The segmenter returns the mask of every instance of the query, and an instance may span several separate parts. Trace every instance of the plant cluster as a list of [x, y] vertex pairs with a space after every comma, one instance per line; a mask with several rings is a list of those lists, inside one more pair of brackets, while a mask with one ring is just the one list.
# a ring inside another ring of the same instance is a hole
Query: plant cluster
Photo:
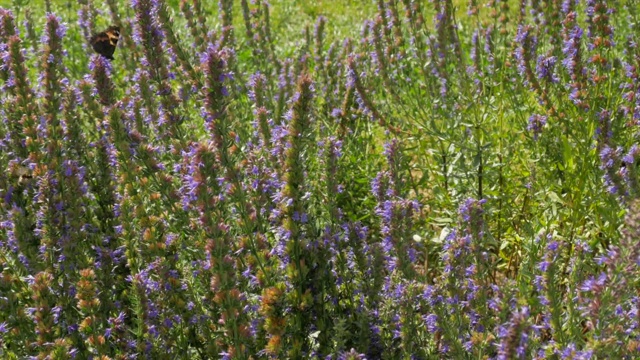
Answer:
[[[46, 15], [20, 6], [0, 9], [0, 357], [8, 359], [544, 359], [636, 358], [640, 356], [640, 191], [637, 165], [640, 118], [640, 15], [635, 0], [622, 3], [597, 0], [467, 1], [465, 14], [452, 0], [375, 0], [375, 16], [365, 21], [357, 38], [334, 38], [330, 18], [321, 16], [303, 31], [300, 43], [287, 45], [273, 28], [273, 8], [265, 0], [219, 0], [215, 10], [201, 0], [132, 0], [128, 2], [79, 0], [73, 13], [46, 0]], [[119, 26], [121, 37], [112, 62], [93, 52], [88, 40], [103, 28], [100, 24]]]

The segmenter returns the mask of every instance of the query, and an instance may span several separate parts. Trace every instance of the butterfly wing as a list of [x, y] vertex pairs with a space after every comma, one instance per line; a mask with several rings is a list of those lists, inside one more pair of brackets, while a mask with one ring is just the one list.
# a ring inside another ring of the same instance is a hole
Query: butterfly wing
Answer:
[[106, 31], [99, 33], [95, 35], [90, 39], [93, 49], [98, 53], [108, 59], [113, 60], [113, 55], [115, 51], [119, 37], [119, 28], [115, 27], [109, 27]]
[[119, 39], [119, 32], [114, 29], [111, 29], [105, 33], [108, 35], [109, 46], [108, 51], [109, 49], [109, 56], [112, 57], [113, 53], [114, 53], [117, 46], [117, 43]]
[[93, 36], [90, 41], [94, 50], [99, 54], [107, 58], [108, 59], [113, 60], [112, 56], [115, 50], [115, 46], [111, 46], [108, 35], [103, 32]]

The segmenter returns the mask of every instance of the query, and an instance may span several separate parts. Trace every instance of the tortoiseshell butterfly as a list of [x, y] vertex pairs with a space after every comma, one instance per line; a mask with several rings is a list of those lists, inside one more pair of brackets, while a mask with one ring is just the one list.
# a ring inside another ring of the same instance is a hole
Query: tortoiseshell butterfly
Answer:
[[120, 28], [117, 26], [111, 26], [104, 31], [94, 35], [91, 37], [90, 42], [94, 50], [99, 54], [110, 60], [113, 60], [113, 55], [115, 51], [120, 34]]

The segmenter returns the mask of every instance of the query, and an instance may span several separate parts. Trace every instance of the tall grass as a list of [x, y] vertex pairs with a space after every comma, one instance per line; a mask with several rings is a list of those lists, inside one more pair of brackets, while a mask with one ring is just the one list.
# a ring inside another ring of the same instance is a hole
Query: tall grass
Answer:
[[[564, 359], [635, 358], [639, 356], [640, 206], [637, 162], [640, 115], [640, 54], [637, 4], [602, 1], [467, 2], [462, 9], [450, 1], [377, 0], [356, 37], [335, 36], [331, 15], [319, 16], [298, 35], [274, 28], [274, 16], [283, 16], [266, 1], [221, 0], [215, 9], [203, 1], [133, 0], [127, 3], [84, 0], [67, 8], [46, 0], [46, 13], [22, 3], [0, 11], [0, 357], [10, 359], [261, 359], [265, 358], [380, 359]], [[119, 25], [122, 33], [113, 62], [93, 53], [88, 40], [106, 24]], [[309, 4], [305, 11], [316, 15], [320, 10]]]

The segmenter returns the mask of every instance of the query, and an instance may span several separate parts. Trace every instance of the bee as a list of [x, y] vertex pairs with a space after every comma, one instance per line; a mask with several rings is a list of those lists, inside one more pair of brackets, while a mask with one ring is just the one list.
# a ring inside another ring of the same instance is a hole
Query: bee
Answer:
[[96, 34], [91, 37], [90, 42], [94, 50], [99, 54], [110, 60], [113, 60], [113, 55], [115, 51], [120, 34], [120, 28], [117, 26], [110, 26], [104, 31]]

